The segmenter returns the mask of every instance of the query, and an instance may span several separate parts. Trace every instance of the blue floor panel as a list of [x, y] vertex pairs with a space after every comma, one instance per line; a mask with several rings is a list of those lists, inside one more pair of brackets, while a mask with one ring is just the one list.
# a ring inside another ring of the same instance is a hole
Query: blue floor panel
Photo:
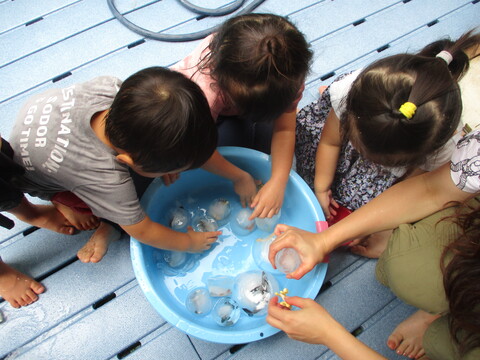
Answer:
[[[0, 255], [7, 262], [42, 281], [47, 290], [35, 304], [18, 310], [0, 301], [0, 310], [6, 320], [0, 324], [0, 359], [106, 359], [239, 360], [262, 359], [337, 359], [325, 346], [300, 343], [281, 333], [249, 344], [227, 345], [197, 339], [185, 334], [165, 321], [148, 302], [136, 281], [130, 258], [129, 240], [126, 236], [112, 244], [105, 258], [99, 264], [82, 264], [75, 255], [91, 235], [90, 231], [66, 237], [42, 229], [33, 231], [28, 224], [17, 221], [14, 230], [0, 229]], [[0, 0], [0, 133], [7, 139], [19, 108], [34, 93], [87, 80], [100, 75], [111, 75], [124, 78], [144, 67], [172, 65], [193, 50], [201, 40], [175, 43], [147, 39], [127, 29], [114, 18], [105, 0], [14, 0]], [[377, 59], [401, 52], [415, 52], [433, 40], [447, 36], [456, 38], [464, 32], [480, 25], [480, 2], [469, 0], [295, 0], [266, 0], [255, 11], [286, 15], [305, 35], [315, 52], [311, 71], [306, 80], [306, 89], [300, 107], [318, 98], [318, 86], [329, 84], [338, 74], [363, 67]], [[316, 299], [350, 331], [356, 330], [360, 339], [389, 359], [405, 360], [386, 347], [386, 340], [396, 325], [415, 311], [377, 282], [374, 275], [375, 261], [358, 257], [341, 248], [332, 253], [324, 285]], [[193, 32], [216, 26], [229, 17], [200, 17], [184, 8], [175, 0], [116, 0], [117, 7], [128, 19], [150, 30], [176, 34]], [[196, 4], [207, 7], [218, 7], [229, 4], [231, 0], [198, 0]]]

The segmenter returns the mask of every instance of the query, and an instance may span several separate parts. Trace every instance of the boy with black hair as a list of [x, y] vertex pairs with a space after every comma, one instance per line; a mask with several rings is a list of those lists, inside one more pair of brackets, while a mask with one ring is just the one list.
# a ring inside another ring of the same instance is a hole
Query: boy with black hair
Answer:
[[206, 99], [201, 89], [193, 82], [180, 74], [161, 67], [153, 67], [139, 71], [123, 82], [113, 77], [104, 76], [65, 88], [49, 90], [30, 99], [21, 110], [11, 135], [10, 142], [15, 153], [14, 160], [25, 168], [25, 173], [16, 185], [23, 191], [42, 198], [51, 200], [72, 225], [80, 229], [87, 229], [96, 225], [91, 221], [97, 217], [103, 220], [89, 242], [77, 253], [81, 261], [88, 262], [99, 262], [106, 252], [110, 241], [119, 237], [119, 233], [112, 224], [117, 224], [131, 236], [142, 242], [155, 247], [173, 250], [196, 252], [208, 249], [221, 232], [176, 232], [151, 220], [142, 209], [130, 171], [145, 177], [158, 177], [202, 166], [214, 152], [217, 142], [217, 131]]

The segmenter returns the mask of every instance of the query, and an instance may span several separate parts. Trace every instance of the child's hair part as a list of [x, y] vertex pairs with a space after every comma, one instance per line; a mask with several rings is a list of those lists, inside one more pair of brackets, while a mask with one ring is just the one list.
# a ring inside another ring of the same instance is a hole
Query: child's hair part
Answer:
[[210, 53], [202, 60], [201, 71], [208, 71], [218, 84], [219, 88], [225, 93], [227, 100], [233, 104], [243, 117], [250, 117], [255, 121], [270, 121], [275, 119], [283, 113], [295, 100], [308, 72], [312, 56], [312, 52], [308, 43], [302, 33], [289, 21], [283, 17], [271, 14], [248, 14], [232, 18], [225, 22], [214, 36], [209, 46]]
[[[457, 81], [468, 68], [470, 59], [464, 51], [480, 43], [480, 35], [473, 35], [471, 30], [454, 42], [449, 40], [437, 41], [427, 46], [416, 55], [408, 54], [394, 55], [377, 61], [365, 68], [354, 82], [346, 100], [346, 111], [342, 120], [346, 122], [346, 130], [342, 135], [350, 140], [355, 148], [364, 156], [372, 161], [387, 166], [416, 166], [425, 161], [426, 156], [441, 148], [455, 132], [458, 126], [462, 110], [461, 95]], [[414, 114], [407, 116], [399, 109], [407, 102], [414, 104]], [[451, 55], [452, 59], [449, 65], [442, 57], [435, 56], [444, 49]]]
[[202, 90], [192, 81], [181, 74], [162, 67], [150, 67], [137, 72], [125, 80], [114, 100], [105, 120], [105, 132], [108, 139], [113, 145], [129, 154], [136, 165], [146, 172], [157, 172], [168, 173], [185, 167], [190, 169], [202, 166], [212, 155], [217, 145], [217, 130], [206, 99]]

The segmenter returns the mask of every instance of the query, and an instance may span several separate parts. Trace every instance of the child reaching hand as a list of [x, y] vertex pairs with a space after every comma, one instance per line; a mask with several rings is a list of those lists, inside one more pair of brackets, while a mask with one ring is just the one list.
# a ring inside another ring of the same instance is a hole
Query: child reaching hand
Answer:
[[[59, 194], [55, 199], [62, 202], [63, 206], [86, 210], [102, 220], [99, 227], [85, 247], [79, 253], [82, 261], [98, 262], [103, 256], [115, 231], [113, 224], [117, 224], [131, 236], [142, 242], [158, 248], [196, 252], [208, 249], [221, 232], [176, 232], [151, 220], [141, 208], [135, 185], [129, 170], [146, 177], [156, 177], [199, 167], [210, 158], [216, 146], [217, 133], [206, 99], [199, 87], [181, 74], [159, 67], [154, 67], [139, 71], [123, 82], [113, 77], [105, 76], [61, 89], [52, 89], [30, 99], [21, 110], [9, 140], [15, 152], [14, 161], [25, 167], [25, 173], [18, 185], [20, 190], [47, 199]], [[74, 210], [69, 216], [77, 216]], [[79, 218], [85, 214], [78, 213]]]
[[219, 115], [238, 115], [238, 121], [274, 122], [271, 148], [272, 166], [272, 176], [257, 193], [253, 178], [224, 159], [217, 151], [204, 168], [215, 169], [218, 174], [234, 180], [236, 190], [240, 195], [242, 204], [249, 203], [254, 210], [251, 217], [271, 217], [279, 211], [283, 203], [284, 193], [293, 159], [295, 136], [295, 121], [296, 107], [302, 96], [305, 78], [308, 71], [312, 53], [304, 37], [294, 25], [285, 18], [271, 14], [248, 14], [229, 19], [219, 28], [218, 32], [206, 38], [193, 53], [172, 67], [193, 80], [202, 88], [208, 100], [213, 118], [217, 120]]
[[339, 204], [353, 211], [370, 201], [395, 183], [407, 177], [432, 170], [448, 162], [456, 142], [461, 136], [460, 116], [462, 108], [461, 97], [457, 81], [468, 68], [469, 58], [465, 51], [480, 43], [480, 35], [468, 32], [456, 41], [441, 40], [428, 45], [416, 55], [404, 54], [391, 56], [377, 61], [362, 70], [341, 76], [324, 91], [319, 100], [303, 108], [297, 116], [297, 139], [295, 153], [297, 161], [297, 171], [314, 190], [327, 219], [336, 215]]

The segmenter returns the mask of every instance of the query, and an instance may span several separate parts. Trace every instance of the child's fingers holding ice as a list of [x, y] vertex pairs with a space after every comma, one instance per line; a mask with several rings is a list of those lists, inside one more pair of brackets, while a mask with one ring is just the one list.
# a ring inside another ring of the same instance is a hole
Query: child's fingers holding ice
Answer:
[[215, 242], [222, 233], [222, 231], [200, 232], [193, 231], [193, 230], [190, 226], [188, 229], [188, 234], [191, 240], [190, 248], [187, 252], [199, 252], [204, 251], [210, 249], [211, 245]]

